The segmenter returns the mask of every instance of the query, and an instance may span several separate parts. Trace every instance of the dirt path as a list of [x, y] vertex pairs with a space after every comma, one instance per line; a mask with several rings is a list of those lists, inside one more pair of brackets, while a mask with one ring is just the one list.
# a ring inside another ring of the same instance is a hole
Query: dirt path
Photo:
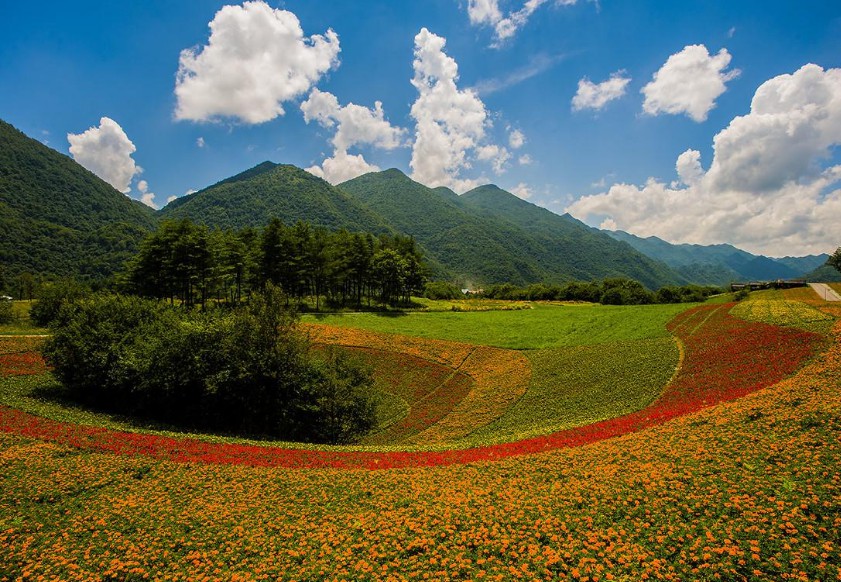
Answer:
[[823, 299], [827, 301], [841, 301], [841, 296], [834, 290], [826, 284], [822, 283], [811, 283], [809, 284], [816, 293]]

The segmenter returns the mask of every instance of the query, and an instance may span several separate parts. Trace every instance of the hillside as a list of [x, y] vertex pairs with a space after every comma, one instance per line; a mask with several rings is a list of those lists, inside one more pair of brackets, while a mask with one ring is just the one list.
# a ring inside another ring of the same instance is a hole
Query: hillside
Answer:
[[153, 211], [140, 203], [130, 199], [68, 157], [27, 136], [7, 123], [0, 121], [0, 233], [0, 261], [10, 278], [24, 272], [47, 276], [81, 275], [91, 280], [112, 275], [135, 250], [139, 241], [156, 223]]
[[621, 231], [605, 231], [611, 237], [627, 243], [644, 254], [665, 263], [694, 283], [722, 285], [734, 281], [788, 279], [804, 277], [825, 263], [828, 255], [814, 255], [802, 257], [788, 257], [777, 259], [752, 254], [728, 244], [705, 245], [689, 244], [673, 244], [656, 237], [643, 238]]
[[192, 194], [176, 199], [158, 212], [161, 218], [170, 219], [189, 218], [195, 222], [222, 228], [262, 227], [276, 216], [289, 225], [301, 219], [314, 225], [334, 229], [344, 228], [351, 231], [362, 231], [377, 234], [392, 231], [385, 222], [345, 193], [319, 178], [295, 166], [264, 162], [259, 165]]
[[662, 263], [648, 257], [627, 245], [619, 243], [599, 230], [590, 227], [567, 214], [561, 216], [524, 200], [494, 185], [487, 185], [471, 190], [460, 197], [463, 206], [499, 221], [509, 223], [525, 231], [552, 254], [564, 258], [569, 267], [576, 273], [576, 278], [587, 280], [621, 276], [633, 278], [653, 289], [666, 284], [682, 284], [686, 281]]

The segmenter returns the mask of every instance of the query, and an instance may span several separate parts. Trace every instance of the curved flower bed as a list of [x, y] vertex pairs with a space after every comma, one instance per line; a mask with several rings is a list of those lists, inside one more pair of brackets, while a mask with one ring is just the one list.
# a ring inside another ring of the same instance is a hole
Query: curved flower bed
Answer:
[[315, 468], [320, 467], [380, 469], [402, 467], [415, 467], [484, 461], [554, 449], [578, 446], [640, 430], [727, 400], [731, 400], [776, 383], [799, 368], [812, 354], [823, 337], [818, 334], [737, 319], [728, 313], [732, 305], [698, 306], [682, 314], [669, 325], [669, 329], [685, 344], [685, 355], [682, 368], [660, 398], [641, 411], [581, 427], [521, 441], [461, 450], [426, 451], [386, 451], [380, 452], [275, 448], [252, 445], [218, 444], [197, 440], [132, 433], [62, 423], [30, 415], [10, 408], [0, 407], [0, 431], [118, 454], [141, 455], [181, 462], [221, 463], [260, 466]]

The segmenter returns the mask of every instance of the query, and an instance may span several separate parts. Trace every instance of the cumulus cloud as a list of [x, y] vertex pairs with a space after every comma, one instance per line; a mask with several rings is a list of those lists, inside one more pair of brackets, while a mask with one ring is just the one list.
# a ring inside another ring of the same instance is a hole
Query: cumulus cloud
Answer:
[[331, 142], [334, 147], [333, 156], [325, 160], [321, 166], [313, 166], [310, 171], [334, 184], [342, 182], [368, 172], [380, 170], [375, 166], [367, 163], [361, 155], [347, 155], [348, 148], [360, 145], [368, 145], [382, 149], [391, 150], [403, 145], [406, 130], [392, 125], [385, 119], [381, 101], [377, 101], [372, 109], [351, 103], [342, 107], [334, 95], [314, 88], [306, 101], [300, 106], [307, 123], [314, 121], [326, 128], [336, 128]]
[[180, 55], [175, 90], [177, 101], [175, 117], [180, 120], [205, 121], [228, 117], [252, 124], [263, 123], [285, 113], [282, 104], [307, 93], [327, 71], [337, 65], [340, 49], [338, 36], [330, 29], [325, 34], [305, 37], [298, 18], [292, 12], [272, 8], [263, 1], [251, 1], [239, 6], [225, 6], [218, 11], [209, 26], [211, 31], [207, 45], [183, 50]]
[[131, 156], [137, 149], [117, 122], [107, 117], [102, 117], [98, 127], [92, 127], [80, 134], [67, 133], [67, 138], [70, 144], [69, 152], [75, 161], [123, 193], [129, 193], [132, 178], [141, 171]]
[[177, 199], [178, 197], [174, 195], [172, 195], [167, 198], [166, 203], [168, 204], [173, 201]]
[[[499, 8], [498, 0], [468, 0], [468, 14], [471, 24], [489, 26], [494, 29], [496, 40], [495, 45], [499, 45], [504, 41], [514, 36], [528, 21], [536, 11], [550, 0], [527, 0], [520, 9], [510, 12], [505, 16]], [[554, 0], [554, 5], [574, 5], [578, 0]]]
[[368, 163], [362, 155], [351, 155], [346, 152], [336, 151], [333, 156], [325, 159], [320, 166], [316, 165], [306, 168], [307, 171], [317, 176], [326, 180], [332, 184], [337, 184], [354, 178], [367, 173], [379, 171], [380, 167]]
[[521, 182], [511, 189], [511, 192], [520, 198], [526, 200], [532, 197], [533, 193], [530, 187], [526, 184]]
[[202, 148], [206, 147], [206, 143], [203, 137], [198, 137], [196, 143], [197, 147]]
[[447, 186], [458, 192], [463, 192], [479, 184], [477, 180], [461, 177], [461, 171], [472, 167], [471, 162], [473, 158], [489, 162], [499, 171], [510, 156], [506, 148], [485, 142], [485, 128], [490, 124], [485, 106], [473, 89], [458, 89], [458, 67], [456, 61], [443, 51], [446, 40], [423, 28], [415, 37], [414, 77], [412, 83], [420, 94], [411, 109], [411, 115], [417, 124], [410, 165], [414, 179], [429, 186]]
[[705, 121], [710, 110], [715, 107], [715, 100], [726, 91], [726, 83], [740, 75], [740, 70], [736, 69], [725, 71], [731, 60], [731, 55], [723, 47], [715, 56], [711, 56], [705, 45], [688, 45], [679, 52], [670, 56], [666, 62], [654, 75], [652, 80], [641, 91], [644, 95], [643, 111], [653, 116], [661, 113], [676, 114], [685, 114], [697, 122]]
[[146, 180], [141, 180], [137, 183], [137, 187], [141, 195], [141, 202], [152, 208], [157, 209], [158, 207], [154, 201], [156, 195], [148, 190], [148, 184]]
[[515, 129], [510, 131], [509, 136], [509, 146], [513, 149], [519, 149], [524, 145], [526, 140], [523, 132], [517, 129]]
[[518, 158], [518, 163], [521, 165], [531, 165], [533, 162], [533, 160], [529, 154], [524, 154]]
[[600, 83], [596, 84], [585, 77], [579, 80], [577, 93], [572, 100], [572, 110], [577, 111], [587, 109], [600, 110], [609, 102], [620, 98], [625, 94], [627, 85], [630, 83], [631, 79], [624, 76], [624, 71], [617, 71], [611, 75], [609, 79]]
[[756, 91], [748, 114], [734, 118], [714, 139], [714, 156], [708, 171], [704, 172], [698, 151], [687, 150], [675, 162], [679, 181], [667, 184], [651, 177], [643, 186], [616, 183], [606, 192], [581, 198], [566, 209], [581, 219], [611, 220], [620, 228], [642, 236], [655, 235], [671, 241], [706, 244], [730, 242], [751, 251], [774, 255], [784, 255], [828, 252], [838, 246], [837, 218], [841, 209], [841, 165], [833, 165], [833, 149], [841, 144], [841, 69], [825, 69], [809, 63], [792, 74], [781, 75], [765, 82]]

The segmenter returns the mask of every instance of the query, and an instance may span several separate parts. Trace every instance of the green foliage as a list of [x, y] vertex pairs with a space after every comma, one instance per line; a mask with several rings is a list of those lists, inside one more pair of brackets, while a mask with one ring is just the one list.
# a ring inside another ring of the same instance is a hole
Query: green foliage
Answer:
[[573, 279], [588, 279], [617, 276], [633, 277], [652, 287], [678, 282], [678, 277], [666, 267], [570, 217], [561, 217], [524, 201], [493, 186], [483, 187], [459, 197], [444, 188], [431, 189], [411, 180], [397, 169], [364, 175], [339, 185], [341, 189], [351, 194], [383, 218], [399, 232], [412, 236], [424, 250], [431, 264], [434, 278], [460, 281], [467, 286], [509, 283], [521, 285], [543, 281], [559, 283]]
[[424, 293], [424, 297], [435, 300], [463, 299], [464, 296], [460, 289], [454, 285], [449, 283], [437, 281], [426, 283]]
[[536, 301], [541, 300], [598, 302], [607, 305], [642, 305], [652, 303], [682, 303], [701, 302], [711, 295], [722, 292], [719, 288], [690, 285], [679, 287], [671, 286], [663, 287], [656, 293], [649, 292], [639, 282], [622, 278], [613, 278], [598, 282], [573, 282], [560, 285], [551, 285], [540, 283], [521, 288], [509, 283], [491, 286], [482, 293], [483, 297], [495, 299], [522, 300]]
[[282, 217], [288, 224], [303, 220], [314, 226], [335, 230], [343, 228], [354, 231], [363, 231], [378, 234], [392, 231], [381, 219], [354, 199], [325, 181], [297, 167], [264, 162], [256, 167], [197, 192], [177, 199], [160, 211], [161, 218], [176, 220], [186, 218], [200, 224], [223, 229], [239, 229], [245, 227], [264, 227], [275, 217]]
[[10, 323], [14, 320], [13, 307], [13, 301], [6, 299], [0, 299], [0, 324], [6, 324]]
[[825, 264], [832, 266], [841, 273], [841, 247], [839, 247], [829, 258]]
[[296, 329], [296, 313], [284, 308], [286, 299], [280, 290], [270, 284], [263, 293], [254, 293], [247, 307], [230, 312], [219, 310], [191, 312], [169, 307], [163, 303], [129, 296], [96, 295], [64, 305], [53, 325], [53, 334], [44, 348], [45, 359], [54, 367], [54, 373], [75, 399], [97, 407], [184, 426], [316, 442], [345, 443], [367, 432], [377, 420], [370, 394], [372, 385], [371, 374], [337, 353], [320, 360], [312, 358], [307, 337]]
[[80, 276], [89, 280], [107, 278], [114, 274], [125, 260], [135, 252], [140, 239], [155, 223], [154, 213], [150, 208], [130, 199], [67, 157], [26, 136], [8, 124], [0, 121], [0, 233], [0, 260], [6, 267], [6, 275], [10, 280], [24, 272], [48, 276]]
[[387, 305], [408, 304], [411, 295], [422, 289], [426, 279], [426, 270], [420, 251], [411, 238], [383, 235], [376, 239], [370, 234], [326, 231], [303, 222], [288, 227], [275, 218], [261, 232], [247, 227], [239, 231], [215, 230], [183, 219], [178, 221], [163, 221], [158, 230], [143, 241], [140, 252], [129, 266], [126, 281], [127, 290], [145, 296], [179, 301], [188, 306], [213, 300], [237, 304], [243, 296], [268, 283], [280, 286], [288, 296], [300, 301], [314, 296], [317, 311], [323, 296], [334, 306], [361, 305], [363, 298], [374, 298]]
[[77, 300], [86, 295], [89, 290], [83, 285], [72, 279], [63, 279], [42, 285], [38, 293], [38, 300], [30, 310], [30, 317], [37, 326], [45, 327], [50, 325], [57, 317], [63, 305]]

